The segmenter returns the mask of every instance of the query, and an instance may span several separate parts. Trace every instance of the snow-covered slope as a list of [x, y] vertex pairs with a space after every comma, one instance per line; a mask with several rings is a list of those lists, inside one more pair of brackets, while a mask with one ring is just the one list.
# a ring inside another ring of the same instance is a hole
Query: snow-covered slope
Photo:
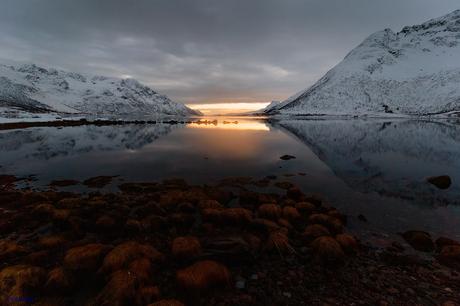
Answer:
[[192, 110], [181, 103], [171, 101], [167, 96], [161, 95], [150, 88], [133, 79], [121, 79], [99, 76], [89, 76], [76, 73], [44, 68], [33, 65], [24, 65], [19, 67], [0, 65], [0, 106], [17, 107], [33, 112], [51, 111], [55, 112], [130, 117], [172, 115], [176, 116], [199, 115], [199, 112]]
[[389, 29], [373, 34], [346, 56], [344, 60], [331, 70], [310, 88], [288, 99], [275, 108], [268, 111], [269, 114], [305, 115], [309, 114], [352, 115], [390, 113], [414, 115], [425, 115], [460, 111], [460, 9], [443, 17], [431, 20], [423, 24], [404, 28], [398, 34]]

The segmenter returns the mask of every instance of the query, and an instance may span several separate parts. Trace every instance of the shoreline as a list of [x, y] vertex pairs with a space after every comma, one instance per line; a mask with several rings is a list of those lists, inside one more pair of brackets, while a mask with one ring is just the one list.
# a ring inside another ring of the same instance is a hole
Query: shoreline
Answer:
[[[0, 195], [2, 206], [0, 224], [2, 234], [0, 242], [0, 301], [13, 296], [48, 305], [78, 304], [83, 305], [147, 305], [166, 299], [175, 299], [177, 305], [269, 305], [273, 304], [292, 305], [360, 305], [453, 305], [460, 302], [460, 246], [446, 238], [433, 239], [422, 232], [410, 231], [403, 234], [411, 247], [394, 241], [384, 248], [361, 242], [347, 230], [347, 217], [322, 200], [321, 196], [305, 194], [292, 184], [283, 186], [284, 192], [277, 194], [251, 191], [245, 188], [245, 182], [237, 179], [217, 180], [215, 185], [193, 186], [180, 179], [172, 179], [159, 182], [121, 184], [118, 192], [100, 194], [97, 190], [110, 182], [110, 177], [96, 177], [83, 182], [94, 191], [84, 194], [55, 191], [16, 190], [13, 185], [15, 177], [3, 177]], [[68, 186], [74, 184], [73, 180], [53, 181], [52, 186]], [[6, 282], [12, 276], [16, 285]], [[412, 246], [424, 252], [413, 252]], [[457, 258], [451, 250], [458, 250]]]

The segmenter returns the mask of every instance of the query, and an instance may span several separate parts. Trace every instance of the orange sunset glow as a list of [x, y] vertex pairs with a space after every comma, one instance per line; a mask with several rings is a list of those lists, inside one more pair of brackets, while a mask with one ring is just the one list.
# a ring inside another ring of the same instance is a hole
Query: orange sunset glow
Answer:
[[188, 104], [187, 106], [193, 109], [201, 111], [205, 115], [212, 115], [233, 114], [244, 113], [258, 110], [262, 109], [268, 105], [268, 102], [256, 102], [254, 103], [220, 103], [198, 104]]

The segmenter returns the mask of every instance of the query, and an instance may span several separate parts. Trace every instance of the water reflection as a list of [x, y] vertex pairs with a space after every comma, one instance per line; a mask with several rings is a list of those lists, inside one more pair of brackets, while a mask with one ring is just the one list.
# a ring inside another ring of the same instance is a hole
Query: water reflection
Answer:
[[234, 118], [228, 118], [230, 119], [217, 120], [219, 119], [202, 120], [196, 121], [191, 123], [186, 126], [191, 128], [208, 129], [216, 129], [239, 130], [247, 130], [270, 131], [269, 127], [265, 121], [261, 119], [255, 120], [256, 119], [251, 120], [238, 118], [238, 121]]
[[[43, 187], [53, 179], [74, 179], [81, 180], [100, 175], [119, 176], [117, 180], [136, 181], [152, 181], [175, 177], [185, 178], [191, 183], [209, 183], [224, 177], [249, 176], [261, 178], [274, 174], [281, 181], [289, 180], [301, 186], [305, 191], [323, 194], [341, 210], [350, 215], [350, 228], [377, 227], [393, 233], [398, 231], [417, 228], [460, 238], [460, 214], [455, 206], [460, 198], [460, 126], [454, 123], [401, 120], [293, 120], [265, 121], [258, 118], [208, 118], [196, 123], [171, 125], [167, 124], [99, 127], [95, 126], [34, 128], [0, 132], [0, 174], [13, 174], [21, 176], [36, 175], [37, 181], [32, 184]], [[448, 174], [453, 178], [453, 186], [447, 191], [438, 190], [424, 182], [426, 176]], [[363, 225], [355, 217], [362, 212], [370, 222]], [[286, 154], [293, 155], [297, 158], [285, 162], [279, 157]]]
[[[400, 197], [437, 204], [459, 202], [460, 190], [460, 125], [443, 121], [439, 122], [429, 121], [401, 120], [392, 121], [372, 120], [282, 120], [272, 123], [299, 138], [306, 145], [341, 178], [354, 188], [364, 192], [369, 191], [375, 191], [387, 195]], [[440, 191], [426, 183], [426, 177], [446, 174], [451, 176], [453, 184], [448, 191]]]

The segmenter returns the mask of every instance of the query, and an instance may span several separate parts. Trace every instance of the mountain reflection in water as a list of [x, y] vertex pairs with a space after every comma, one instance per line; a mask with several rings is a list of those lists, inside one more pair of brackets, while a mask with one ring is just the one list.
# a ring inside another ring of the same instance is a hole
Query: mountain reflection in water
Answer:
[[[460, 126], [453, 122], [402, 120], [267, 120], [260, 118], [222, 118], [201, 119], [199, 123], [181, 124], [131, 125], [102, 127], [92, 126], [66, 127], [44, 127], [0, 132], [0, 174], [13, 174], [19, 176], [35, 175], [37, 179], [33, 186], [43, 187], [54, 179], [74, 179], [81, 180], [98, 175], [119, 175], [118, 179], [109, 188], [114, 188], [121, 181], [152, 181], [181, 176], [191, 183], [212, 183], [224, 177], [245, 176], [260, 178], [275, 174], [279, 181], [292, 181], [308, 192], [323, 193], [333, 204], [350, 215], [350, 228], [379, 227], [393, 233], [401, 230], [419, 228], [460, 239], [458, 201], [460, 193]], [[454, 184], [446, 191], [441, 191], [425, 182], [426, 176], [450, 175]], [[370, 223], [363, 224], [355, 218], [359, 214], [365, 214]], [[293, 155], [297, 158], [285, 162], [279, 157], [286, 154]]]

